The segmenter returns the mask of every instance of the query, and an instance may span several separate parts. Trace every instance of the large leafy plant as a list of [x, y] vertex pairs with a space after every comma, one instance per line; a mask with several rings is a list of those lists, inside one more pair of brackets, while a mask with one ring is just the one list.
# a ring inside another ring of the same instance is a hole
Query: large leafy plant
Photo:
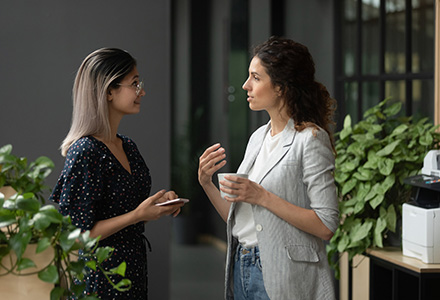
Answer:
[[42, 191], [48, 188], [44, 183], [45, 179], [51, 172], [54, 167], [53, 162], [48, 157], [42, 156], [29, 164], [26, 157], [19, 157], [12, 154], [12, 145], [4, 145], [0, 150], [0, 187], [5, 186], [11, 186], [18, 194], [33, 193], [35, 197], [39, 200], [41, 204], [45, 204]]
[[[6, 145], [0, 149], [0, 187], [9, 186], [15, 190], [14, 194], [8, 198], [0, 192], [0, 276], [11, 274], [19, 276], [23, 275], [38, 274], [38, 279], [55, 285], [49, 297], [54, 300], [74, 296], [78, 299], [100, 299], [95, 295], [83, 296], [85, 285], [82, 281], [85, 275], [92, 270], [101, 270], [116, 290], [124, 291], [130, 288], [131, 283], [128, 279], [124, 279], [126, 265], [124, 263], [109, 271], [103, 270], [102, 263], [111, 256], [114, 249], [110, 247], [98, 247], [98, 238], [91, 238], [88, 231], [82, 232], [72, 224], [70, 217], [61, 215], [53, 205], [44, 205], [43, 193], [46, 188], [44, 181], [54, 167], [53, 163], [48, 157], [40, 157], [28, 164], [26, 158], [21, 158], [12, 154], [12, 145]], [[32, 259], [24, 256], [25, 250], [30, 243], [37, 244], [36, 253], [40, 253], [49, 248], [53, 248], [53, 256], [48, 264], [40, 269], [35, 270], [36, 265]], [[117, 284], [113, 282], [116, 278], [121, 279]]]
[[356, 254], [362, 254], [368, 247], [383, 247], [385, 238], [392, 232], [399, 232], [400, 228], [396, 228], [397, 220], [401, 219], [402, 204], [409, 200], [411, 188], [402, 182], [405, 178], [418, 174], [422, 168], [424, 158], [429, 150], [438, 148], [440, 134], [436, 132], [437, 128], [425, 118], [415, 121], [412, 117], [400, 116], [401, 102], [391, 104], [388, 98], [366, 112], [363, 119], [353, 126], [350, 115], [346, 116], [342, 130], [336, 134], [337, 139], [335, 147], [337, 154], [335, 165], [335, 179], [340, 199], [339, 206], [341, 217], [341, 223], [327, 247], [329, 261], [336, 271], [336, 275], [339, 276], [339, 262], [333, 259], [336, 254], [348, 252], [350, 262]]

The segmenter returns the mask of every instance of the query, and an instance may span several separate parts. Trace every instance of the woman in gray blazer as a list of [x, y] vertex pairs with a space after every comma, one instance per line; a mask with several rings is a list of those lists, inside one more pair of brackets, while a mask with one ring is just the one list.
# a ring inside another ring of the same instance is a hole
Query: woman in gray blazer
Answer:
[[332, 274], [327, 263], [324, 240], [330, 240], [338, 225], [338, 204], [333, 176], [334, 162], [334, 150], [330, 128], [335, 105], [326, 88], [314, 79], [314, 63], [307, 47], [288, 39], [273, 37], [256, 47], [249, 68], [249, 76], [243, 86], [247, 92], [250, 109], [255, 111], [266, 110], [271, 120], [254, 132], [248, 143], [244, 158], [237, 172], [248, 174], [248, 179], [235, 176], [227, 176], [220, 182], [221, 190], [234, 196], [222, 198], [212, 179], [213, 174], [226, 164], [225, 150], [219, 143], [210, 147], [200, 156], [199, 169], [199, 182], [219, 214], [227, 223], [228, 250], [226, 268], [225, 299], [287, 299], [335, 299]]

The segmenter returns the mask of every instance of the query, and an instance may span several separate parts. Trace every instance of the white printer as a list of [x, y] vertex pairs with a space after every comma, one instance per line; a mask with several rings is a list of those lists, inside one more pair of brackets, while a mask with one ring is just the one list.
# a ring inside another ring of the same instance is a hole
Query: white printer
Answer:
[[415, 186], [411, 201], [412, 202], [403, 204], [402, 215], [402, 241], [403, 255], [419, 259], [425, 263], [440, 263], [440, 150], [432, 150], [425, 156], [422, 174], [405, 179], [405, 183]]
[[402, 237], [403, 255], [420, 259], [425, 263], [440, 263], [440, 208], [433, 209], [435, 208], [428, 209], [405, 203], [403, 204]]

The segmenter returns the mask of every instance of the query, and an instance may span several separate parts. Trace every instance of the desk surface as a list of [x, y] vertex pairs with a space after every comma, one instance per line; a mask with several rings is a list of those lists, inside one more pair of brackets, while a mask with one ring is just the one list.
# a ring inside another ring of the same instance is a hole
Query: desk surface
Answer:
[[369, 248], [366, 252], [369, 256], [373, 256], [395, 264], [413, 271], [420, 273], [440, 273], [440, 264], [427, 264], [418, 259], [409, 257], [403, 255], [400, 248], [390, 247], [386, 247], [384, 248]]

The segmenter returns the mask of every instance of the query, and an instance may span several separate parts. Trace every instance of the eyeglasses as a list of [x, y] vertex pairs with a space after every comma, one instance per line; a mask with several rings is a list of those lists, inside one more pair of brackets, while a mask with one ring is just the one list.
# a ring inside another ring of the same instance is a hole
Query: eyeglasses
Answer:
[[138, 84], [132, 83], [134, 84], [122, 84], [118, 83], [117, 85], [122, 86], [132, 87], [136, 89], [136, 96], [140, 96], [139, 95], [144, 87], [144, 82], [140, 80]]

